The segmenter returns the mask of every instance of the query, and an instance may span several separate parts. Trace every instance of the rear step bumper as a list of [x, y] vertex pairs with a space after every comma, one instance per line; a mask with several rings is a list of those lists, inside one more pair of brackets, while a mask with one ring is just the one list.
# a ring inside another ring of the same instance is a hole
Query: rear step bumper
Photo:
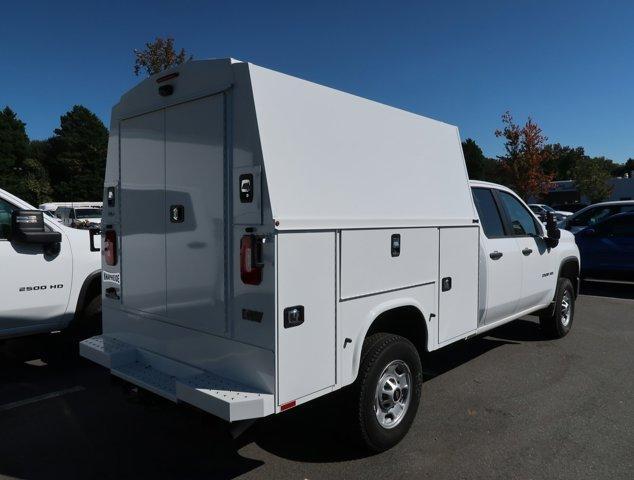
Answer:
[[109, 369], [112, 374], [170, 400], [175, 402], [183, 401], [228, 421], [236, 421], [263, 417], [275, 412], [273, 394], [261, 392], [219, 376], [135, 347], [103, 334], [80, 342], [80, 355]]

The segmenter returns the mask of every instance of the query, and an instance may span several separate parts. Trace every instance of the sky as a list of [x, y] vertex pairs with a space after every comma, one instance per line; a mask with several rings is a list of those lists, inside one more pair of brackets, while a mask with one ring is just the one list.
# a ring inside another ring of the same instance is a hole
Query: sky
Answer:
[[25, 123], [30, 138], [43, 139], [52, 135], [61, 115], [78, 103], [90, 108], [108, 125], [111, 108], [123, 93], [142, 79], [133, 75], [134, 51], [157, 36], [171, 36], [197, 59], [234, 57], [459, 126], [462, 139], [473, 138], [489, 157], [503, 154], [503, 142], [494, 135], [503, 112], [510, 111], [519, 123], [531, 116], [542, 128], [550, 142], [584, 147], [588, 155], [605, 156], [621, 163], [634, 155], [634, 1], [486, 1], [310, 1], [197, 1], [189, 0], [117, 1], [3, 1], [0, 28], [0, 108], [9, 105]]

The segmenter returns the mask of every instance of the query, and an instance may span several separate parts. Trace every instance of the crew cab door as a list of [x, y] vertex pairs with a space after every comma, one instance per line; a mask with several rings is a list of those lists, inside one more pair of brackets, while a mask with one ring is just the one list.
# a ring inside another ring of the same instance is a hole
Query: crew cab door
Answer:
[[520, 251], [516, 240], [510, 233], [507, 226], [503, 220], [501, 205], [490, 188], [474, 187], [472, 192], [482, 227], [481, 232], [481, 260], [485, 268], [480, 268], [480, 298], [484, 303], [484, 315], [480, 320], [480, 325], [495, 323], [516, 314], [521, 293], [523, 264]]
[[554, 263], [555, 259], [551, 249], [547, 248], [543, 238], [543, 232], [542, 227], [526, 206], [515, 196], [505, 191], [497, 190], [496, 195], [502, 207], [502, 213], [510, 231], [517, 243], [517, 247], [521, 254], [522, 269], [521, 280], [521, 293], [517, 308], [518, 312], [540, 305], [547, 305], [553, 297], [557, 279], [559, 265]]
[[67, 308], [71, 283], [72, 258], [68, 242], [63, 236], [60, 253], [53, 255], [45, 254], [42, 245], [21, 244], [10, 241], [11, 212], [18, 207], [0, 198], [0, 272], [0, 336], [8, 335], [46, 324], [57, 324], [62, 321]]

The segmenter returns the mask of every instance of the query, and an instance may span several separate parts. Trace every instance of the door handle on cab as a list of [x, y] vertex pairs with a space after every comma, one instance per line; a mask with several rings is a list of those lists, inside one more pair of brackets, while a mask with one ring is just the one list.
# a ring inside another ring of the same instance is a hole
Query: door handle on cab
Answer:
[[489, 255], [491, 259], [496, 260], [500, 259], [503, 255], [503, 253], [498, 251], [493, 251], [495, 252], [490, 253], [490, 255]]
[[531, 254], [533, 250], [529, 248], [524, 248], [522, 251], [523, 255], [526, 256], [527, 256]]

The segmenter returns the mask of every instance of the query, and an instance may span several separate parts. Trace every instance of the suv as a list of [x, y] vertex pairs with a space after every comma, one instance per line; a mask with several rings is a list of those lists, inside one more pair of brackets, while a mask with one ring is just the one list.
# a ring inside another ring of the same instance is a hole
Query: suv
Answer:
[[634, 211], [634, 200], [628, 201], [618, 201], [604, 202], [591, 205], [580, 210], [569, 217], [562, 220], [558, 225], [562, 229], [568, 230], [575, 234], [587, 227], [591, 227], [609, 217], [621, 213], [631, 212]]
[[100, 226], [102, 212], [102, 208], [96, 207], [58, 207], [54, 214], [58, 217], [64, 225], [74, 228], [92, 228]]
[[95, 248], [89, 248], [89, 232], [68, 228], [29, 204], [0, 188], [0, 263], [2, 270], [0, 277], [0, 339], [55, 331], [65, 329], [74, 334], [73, 339], [89, 336], [101, 330], [101, 298], [100, 255]]

